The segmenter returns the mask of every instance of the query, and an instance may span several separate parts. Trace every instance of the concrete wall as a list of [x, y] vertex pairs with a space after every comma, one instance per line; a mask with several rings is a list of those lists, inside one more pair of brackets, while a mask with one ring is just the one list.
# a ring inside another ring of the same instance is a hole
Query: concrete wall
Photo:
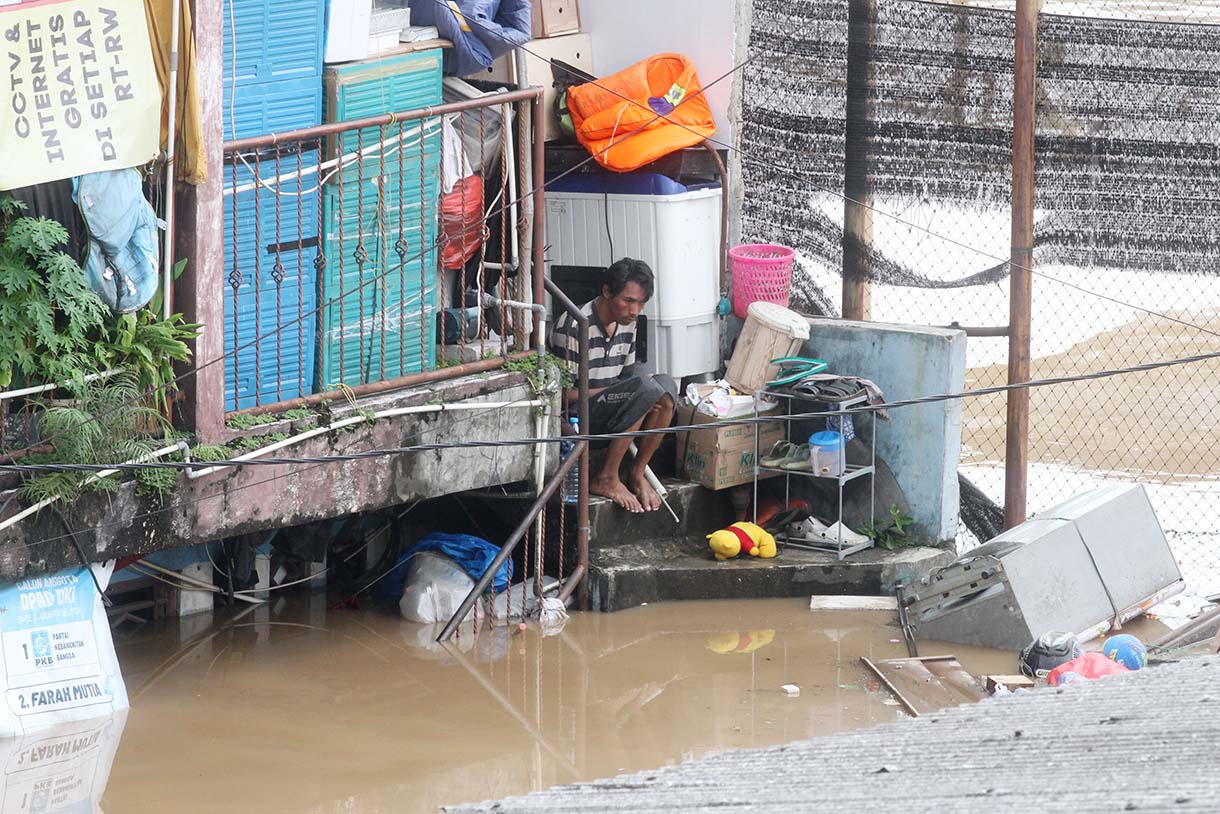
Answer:
[[[190, 481], [182, 476], [174, 493], [164, 501], [137, 494], [134, 483], [124, 483], [115, 494], [89, 493], [63, 511], [91, 561], [154, 552], [244, 534], [374, 510], [453, 493], [523, 480], [533, 475], [533, 447], [521, 446], [434, 450], [310, 466], [285, 465], [238, 467]], [[306, 457], [353, 453], [421, 444], [533, 437], [537, 431], [533, 409], [503, 409], [403, 416], [314, 437], [283, 451], [285, 456]], [[44, 512], [0, 533], [0, 582], [57, 570], [78, 561], [57, 514]], [[374, 411], [432, 403], [529, 401], [533, 394], [521, 375], [500, 373], [467, 378], [361, 400], [361, 406]], [[283, 422], [259, 429], [299, 433], [302, 428]], [[20, 501], [13, 501], [5, 516], [23, 507]], [[553, 421], [548, 432], [553, 435], [558, 427]]]
[[[811, 336], [803, 355], [826, 359], [832, 372], [864, 376], [883, 388], [887, 401], [958, 392], [964, 389], [966, 341], [964, 332], [918, 326], [811, 318]], [[959, 497], [957, 475], [962, 429], [962, 402], [958, 399], [891, 410], [892, 423], [877, 422], [877, 455], [886, 461], [908, 501], [916, 535], [928, 543], [953, 540], [958, 526]], [[889, 508], [878, 506], [879, 513]]]
[[[612, 74], [656, 53], [671, 52], [681, 53], [693, 60], [702, 83], [710, 83], [731, 70], [734, 64], [734, 22], [737, 3], [732, 0], [581, 0], [582, 28], [591, 35], [594, 73], [600, 76]], [[731, 143], [732, 129], [729, 111], [733, 77], [728, 77], [708, 90], [707, 96], [719, 128], [717, 140]]]

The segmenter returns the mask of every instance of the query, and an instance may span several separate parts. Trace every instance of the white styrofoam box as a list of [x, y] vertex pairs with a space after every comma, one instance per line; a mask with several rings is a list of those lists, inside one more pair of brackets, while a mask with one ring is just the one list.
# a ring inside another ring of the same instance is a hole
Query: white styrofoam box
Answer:
[[[676, 320], [713, 315], [719, 302], [721, 189], [707, 189], [673, 195], [634, 195], [552, 192], [546, 194], [546, 240], [550, 247], [549, 258], [553, 264], [605, 267], [624, 256], [646, 261], [656, 276], [656, 291], [644, 311], [650, 320]], [[607, 207], [609, 207], [609, 235], [607, 231]]]
[[[545, 226], [551, 264], [605, 268], [622, 256], [646, 261], [656, 274], [656, 292], [644, 309], [653, 337], [644, 371], [668, 373], [676, 378], [710, 372], [719, 368], [719, 321], [714, 317], [720, 296], [720, 224], [722, 189], [706, 189], [672, 195], [636, 195], [547, 192]], [[607, 235], [607, 206], [610, 231]]]

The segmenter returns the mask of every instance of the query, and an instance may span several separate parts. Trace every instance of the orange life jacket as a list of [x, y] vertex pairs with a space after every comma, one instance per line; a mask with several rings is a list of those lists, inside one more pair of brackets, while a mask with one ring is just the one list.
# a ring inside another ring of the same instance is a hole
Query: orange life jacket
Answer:
[[677, 54], [659, 54], [648, 58], [610, 77], [571, 88], [568, 93], [568, 104], [578, 139], [605, 168], [618, 172], [630, 172], [678, 150], [700, 144], [716, 132], [715, 122], [693, 65], [687, 57]]

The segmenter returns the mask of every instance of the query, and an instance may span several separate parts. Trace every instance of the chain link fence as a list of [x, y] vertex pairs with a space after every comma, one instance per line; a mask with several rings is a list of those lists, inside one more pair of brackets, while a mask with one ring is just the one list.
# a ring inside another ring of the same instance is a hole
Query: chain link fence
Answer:
[[[797, 246], [797, 304], [816, 313], [837, 314], [844, 273], [868, 280], [872, 320], [984, 328], [1008, 325], [1014, 0], [930, 3], [913, 0], [754, 0], [751, 47], [745, 87], [766, 87], [743, 103], [744, 237]], [[1036, 212], [1032, 331], [1033, 378], [1074, 375], [1220, 350], [1220, 280], [1213, 257], [1220, 221], [1220, 1], [1046, 0], [1039, 21], [1036, 163]], [[1090, 486], [1114, 480], [1144, 482], [1189, 583], [1188, 612], [1220, 588], [1220, 361], [1032, 390], [1028, 510], [1034, 514]], [[996, 395], [965, 400], [961, 474], [997, 504], [1003, 504], [1006, 398]], [[971, 336], [968, 345], [968, 390], [1007, 382], [1008, 339], [1003, 336]], [[968, 549], [980, 540], [963, 526], [958, 547]], [[749, 200], [757, 187], [767, 190], [761, 201]]]

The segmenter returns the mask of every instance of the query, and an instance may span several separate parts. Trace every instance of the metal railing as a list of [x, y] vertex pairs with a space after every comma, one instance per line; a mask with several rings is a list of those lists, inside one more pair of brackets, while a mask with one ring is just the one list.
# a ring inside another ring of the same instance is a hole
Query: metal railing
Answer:
[[[550, 479], [542, 488], [523, 518], [437, 638], [438, 643], [447, 641], [467, 618], [479, 600], [487, 591], [498, 571], [511, 558], [534, 525], [539, 524], [539, 540], [546, 540], [546, 509], [551, 498], [563, 483], [573, 466], [579, 464], [579, 490], [577, 502], [577, 561], [570, 574], [564, 574], [563, 557], [566, 530], [565, 501], [560, 502], [557, 552], [558, 574], [561, 585], [559, 598], [566, 602], [575, 590], [580, 589], [579, 605], [588, 608], [589, 532], [589, 449], [587, 441], [577, 441]], [[581, 428], [588, 428], [589, 407], [588, 366], [589, 338], [589, 322], [580, 309], [549, 279], [544, 278], [545, 291], [569, 315], [577, 329], [580, 357], [577, 364], [576, 383], [577, 396], [575, 404]], [[535, 579], [540, 588], [547, 560], [545, 543], [535, 554]], [[530, 582], [528, 548], [523, 559], [522, 586]], [[534, 242], [535, 252], [541, 252], [543, 244], [539, 234]], [[526, 604], [523, 588], [522, 611], [524, 616]]]
[[[541, 257], [525, 263], [516, 253], [532, 223], [522, 213], [517, 192], [527, 188], [524, 164], [513, 159], [528, 146], [528, 119], [540, 133], [541, 88], [497, 92], [448, 104], [231, 141], [225, 144], [225, 413], [267, 413], [338, 397], [342, 393], [362, 395], [497, 369], [530, 349], [529, 335], [542, 348], [541, 321], [527, 317], [528, 301], [542, 301]], [[442, 132], [460, 137], [470, 169], [447, 196], [442, 189]], [[541, 166], [533, 190], [537, 213], [542, 211]]]

